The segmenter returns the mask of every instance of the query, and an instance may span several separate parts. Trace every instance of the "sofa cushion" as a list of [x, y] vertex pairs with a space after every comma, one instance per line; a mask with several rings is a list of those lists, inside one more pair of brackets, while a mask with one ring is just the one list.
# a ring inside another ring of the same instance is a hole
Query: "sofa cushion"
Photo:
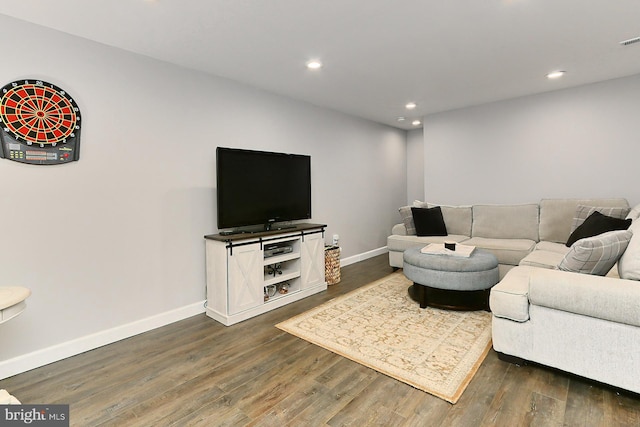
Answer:
[[446, 236], [448, 233], [442, 214], [441, 207], [425, 208], [412, 207], [411, 209], [414, 221], [417, 236]]
[[572, 245], [570, 250], [557, 267], [561, 270], [602, 276], [606, 275], [620, 257], [627, 247], [632, 236], [632, 232], [628, 230], [618, 230], [604, 233], [597, 236], [581, 239]]
[[511, 320], [518, 322], [526, 322], [529, 318], [529, 276], [537, 268], [526, 266], [519, 266], [510, 270], [499, 283], [492, 288], [490, 294], [490, 307], [494, 316]]
[[618, 270], [619, 276], [623, 279], [640, 280], [640, 219], [634, 219], [629, 229], [633, 234], [629, 243], [625, 251], [622, 255], [618, 262]]
[[522, 205], [474, 205], [472, 209], [473, 213], [472, 237], [479, 237], [499, 239], [526, 239], [535, 241], [539, 240], [538, 230], [539, 218], [539, 208], [537, 204], [526, 204]]
[[[524, 266], [529, 266], [541, 268], [553, 269], [557, 269], [559, 264], [563, 259], [565, 255], [560, 253], [556, 252], [541, 250], [535, 250], [520, 261], [519, 265]], [[568, 251], [570, 249], [565, 247]]]
[[472, 220], [472, 206], [455, 206], [441, 205], [429, 203], [427, 207], [433, 207], [440, 206], [447, 229], [448, 232], [455, 235], [460, 235], [471, 236]]
[[564, 242], [560, 243], [544, 241], [541, 241], [536, 244], [536, 251], [538, 250], [558, 253], [564, 256], [569, 250]]
[[555, 270], [535, 269], [529, 279], [529, 299], [531, 304], [591, 317], [640, 327], [640, 283], [633, 281], [604, 277], [592, 276]]
[[524, 239], [514, 239], [474, 237], [463, 242], [464, 244], [488, 250], [496, 256], [500, 264], [516, 265], [535, 248], [536, 242], [532, 240]]
[[614, 198], [610, 199], [542, 199], [540, 202], [540, 218], [539, 235], [540, 241], [546, 241], [560, 243], [565, 243], [571, 232], [571, 228], [576, 209], [578, 205], [596, 206], [603, 207], [629, 207], [627, 200], [623, 198]]
[[519, 265], [527, 265], [541, 268], [556, 269], [566, 254], [569, 252], [570, 248], [567, 248], [565, 244], [545, 241], [541, 241], [536, 244], [536, 249], [520, 261]]
[[567, 241], [566, 246], [569, 247], [579, 239], [596, 236], [609, 231], [620, 230], [626, 230], [631, 224], [631, 219], [621, 219], [608, 216], [603, 214], [598, 211], [593, 211], [591, 215], [572, 232]]
[[416, 235], [416, 231], [412, 213], [411, 208], [414, 207], [427, 207], [427, 203], [425, 202], [416, 201], [414, 201], [412, 206], [404, 206], [399, 208], [399, 212], [406, 230], [407, 235]]
[[426, 236], [418, 237], [420, 236], [392, 235], [387, 237], [387, 247], [390, 252], [401, 252], [412, 247], [422, 246], [423, 247], [430, 243], [444, 243], [445, 240], [450, 241], [461, 242], [467, 240], [468, 236], [452, 235], [451, 234], [446, 236]]
[[598, 212], [609, 217], [620, 219], [624, 219], [631, 210], [627, 207], [600, 207], [581, 205], [577, 205], [572, 224], [571, 233], [572, 233], [590, 217], [594, 212]]

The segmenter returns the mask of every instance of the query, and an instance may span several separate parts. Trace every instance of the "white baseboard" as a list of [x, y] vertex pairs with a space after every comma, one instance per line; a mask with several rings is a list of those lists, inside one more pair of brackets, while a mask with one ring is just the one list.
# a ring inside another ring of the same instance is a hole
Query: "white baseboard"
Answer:
[[364, 253], [349, 257], [340, 259], [341, 267], [356, 263], [382, 254], [388, 253], [388, 248], [385, 246], [380, 248], [369, 251]]
[[4, 379], [72, 356], [146, 332], [187, 318], [205, 312], [204, 301], [192, 304], [130, 323], [65, 342], [17, 357], [0, 362], [0, 379]]
[[[91, 350], [173, 323], [204, 312], [205, 301], [196, 303], [103, 331], [52, 346], [0, 362], [0, 380]], [[380, 255], [387, 253], [388, 249], [386, 246], [353, 256], [341, 259], [342, 267]]]

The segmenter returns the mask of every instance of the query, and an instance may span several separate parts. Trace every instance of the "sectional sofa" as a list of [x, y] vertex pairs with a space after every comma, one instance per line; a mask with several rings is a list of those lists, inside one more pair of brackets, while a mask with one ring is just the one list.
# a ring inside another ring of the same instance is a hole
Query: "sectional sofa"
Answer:
[[[489, 250], [498, 258], [501, 281], [491, 290], [490, 303], [492, 318], [493, 347], [502, 359], [517, 363], [535, 362], [640, 394], [640, 207], [631, 208], [625, 198], [606, 199], [544, 199], [535, 204], [503, 205], [440, 206], [447, 233], [441, 236], [416, 236], [412, 227], [410, 206], [399, 209], [404, 223], [395, 225], [388, 240], [390, 266], [402, 268], [402, 252], [407, 248], [451, 240]], [[601, 213], [631, 223], [628, 230], [613, 231], [596, 236], [578, 240], [569, 247], [565, 244], [585, 219]], [[438, 205], [416, 202], [414, 207], [432, 208]], [[598, 254], [596, 261], [584, 258]], [[612, 256], [619, 262], [611, 268]]]

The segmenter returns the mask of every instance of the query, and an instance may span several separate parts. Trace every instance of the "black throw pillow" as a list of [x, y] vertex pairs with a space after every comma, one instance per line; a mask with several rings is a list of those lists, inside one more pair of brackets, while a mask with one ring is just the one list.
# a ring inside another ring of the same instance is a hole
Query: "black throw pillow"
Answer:
[[430, 208], [422, 208], [412, 207], [411, 209], [416, 229], [417, 236], [448, 236], [441, 209], [438, 205], [437, 207]]
[[616, 230], [626, 230], [632, 224], [632, 219], [621, 219], [608, 216], [596, 211], [594, 211], [584, 222], [573, 231], [565, 245], [570, 248], [576, 241], [584, 238], [596, 236], [603, 233]]

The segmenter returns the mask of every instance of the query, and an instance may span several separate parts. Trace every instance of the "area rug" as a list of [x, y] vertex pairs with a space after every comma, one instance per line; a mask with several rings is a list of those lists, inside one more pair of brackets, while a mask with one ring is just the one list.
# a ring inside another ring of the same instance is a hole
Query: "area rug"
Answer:
[[383, 278], [276, 325], [280, 329], [452, 403], [456, 403], [489, 351], [491, 344], [491, 314], [484, 311], [454, 311], [431, 308], [422, 309], [408, 295], [407, 288], [412, 284], [400, 271]]

